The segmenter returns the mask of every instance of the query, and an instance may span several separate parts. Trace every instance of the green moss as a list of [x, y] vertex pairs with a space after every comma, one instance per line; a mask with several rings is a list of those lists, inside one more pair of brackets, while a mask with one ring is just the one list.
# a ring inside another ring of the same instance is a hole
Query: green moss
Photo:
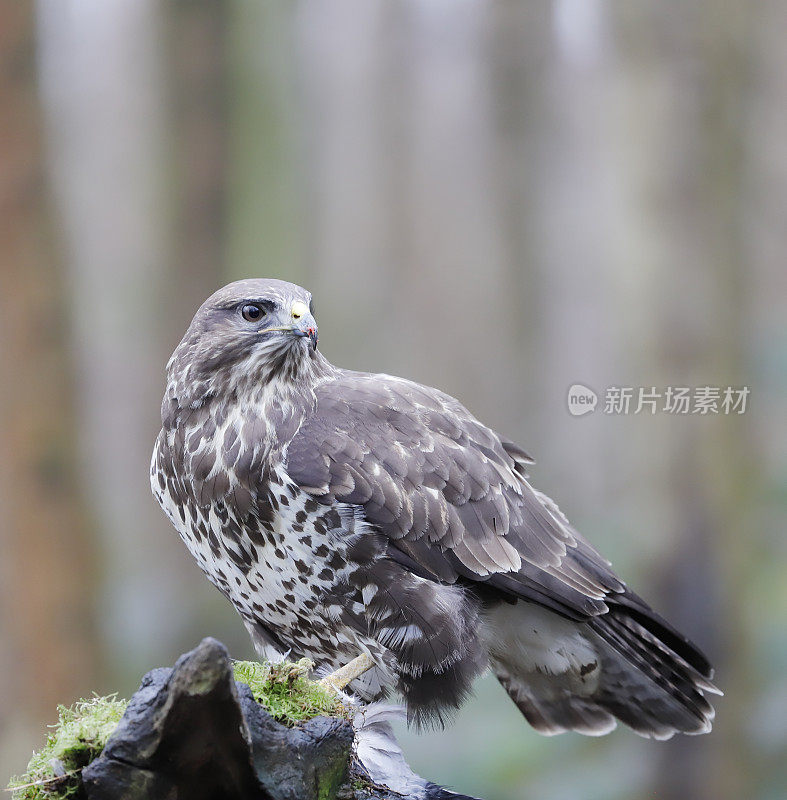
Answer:
[[364, 777], [360, 776], [355, 776], [352, 780], [350, 785], [352, 789], [358, 791], [365, 790], [369, 790], [374, 788], [374, 784], [368, 779]]
[[79, 701], [69, 708], [58, 706], [58, 723], [54, 725], [43, 748], [32, 755], [25, 774], [11, 779], [8, 787], [14, 800], [45, 800], [79, 796], [81, 785], [80, 770], [98, 756], [123, 715], [127, 706], [127, 701], [118, 699], [114, 695]]
[[307, 677], [314, 665], [309, 659], [302, 659], [294, 663], [285, 661], [280, 663], [240, 661], [234, 662], [234, 673], [236, 681], [248, 685], [255, 699], [268, 710], [273, 717], [286, 724], [293, 725], [320, 715], [347, 717], [348, 711], [333, 692]]
[[348, 764], [343, 760], [337, 760], [332, 764], [330, 768], [318, 776], [317, 796], [318, 800], [332, 800], [336, 795], [346, 776]]
[[[48, 800], [81, 796], [81, 769], [99, 756], [126, 709], [128, 702], [114, 696], [79, 701], [69, 708], [62, 706], [58, 708], [58, 722], [53, 726], [42, 749], [32, 755], [25, 774], [11, 779], [8, 786], [12, 800]], [[253, 695], [276, 719], [291, 726], [319, 715], [348, 717], [349, 711], [333, 692], [307, 677], [314, 665], [307, 658], [297, 662], [265, 663], [239, 661], [234, 663], [234, 675], [236, 680], [249, 686]], [[335, 776], [329, 776], [325, 787], [333, 786]]]

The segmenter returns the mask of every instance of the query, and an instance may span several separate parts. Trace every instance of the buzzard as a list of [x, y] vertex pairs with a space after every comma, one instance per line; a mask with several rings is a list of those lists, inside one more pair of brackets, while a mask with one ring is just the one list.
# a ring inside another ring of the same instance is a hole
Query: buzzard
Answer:
[[523, 449], [483, 424], [452, 396], [402, 378], [335, 368], [319, 351], [310, 292], [289, 282], [262, 279], [236, 281], [213, 294], [199, 309], [168, 364], [161, 428], [152, 458], [151, 481], [154, 494], [203, 571], [236, 608], [262, 657], [285, 653], [310, 657], [322, 671], [336, 670], [359, 655], [369, 668], [349, 686], [361, 698], [372, 701], [394, 690], [404, 698], [409, 720], [417, 725], [440, 723], [464, 701], [475, 677], [490, 668], [530, 724], [543, 735], [569, 731], [603, 735], [621, 721], [643, 736], [665, 739], [677, 732], [695, 734], [709, 732], [714, 713], [706, 695], [716, 692], [709, 662], [696, 646], [658, 615], [613, 572], [609, 564], [567, 520], [554, 502], [531, 485], [527, 472], [532, 460]]

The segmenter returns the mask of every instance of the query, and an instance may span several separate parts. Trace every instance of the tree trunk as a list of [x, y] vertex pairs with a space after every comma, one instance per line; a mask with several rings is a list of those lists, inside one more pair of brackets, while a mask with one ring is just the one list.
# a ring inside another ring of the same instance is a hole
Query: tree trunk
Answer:
[[0, 774], [6, 775], [22, 767], [44, 723], [52, 723], [57, 703], [69, 703], [92, 690], [97, 669], [92, 606], [95, 576], [90, 523], [84, 512], [75, 451], [74, 402], [70, 377], [71, 364], [64, 298], [65, 277], [53, 255], [43, 167], [41, 130], [35, 90], [34, 15], [30, 3], [7, 3], [0, 8], [0, 101], [5, 119], [0, 129], [0, 377], [0, 518], [0, 608], [0, 754]]
[[[68, 293], [63, 301], [71, 305], [79, 391], [79, 434], [82, 445], [82, 472], [97, 517], [104, 567], [100, 606], [103, 640], [113, 668], [110, 678], [116, 687], [128, 686], [147, 664], [170, 659], [204, 619], [203, 598], [214, 599], [209, 586], [196, 580], [198, 572], [151, 496], [149, 485], [149, 458], [158, 429], [165, 362], [197, 305], [216, 287], [220, 258], [223, 152], [222, 118], [205, 107], [207, 97], [220, 104], [221, 76], [214, 63], [222, 57], [221, 27], [216, 25], [216, 4], [185, 4], [172, 10], [173, 91], [180, 101], [174, 116], [176, 137], [169, 138], [165, 52], [167, 30], [164, 7], [149, 0], [94, 4], [41, 0], [39, 10], [39, 44], [42, 68], [41, 79], [56, 207], [61, 222], [68, 264]], [[175, 185], [172, 197], [164, 188]]]

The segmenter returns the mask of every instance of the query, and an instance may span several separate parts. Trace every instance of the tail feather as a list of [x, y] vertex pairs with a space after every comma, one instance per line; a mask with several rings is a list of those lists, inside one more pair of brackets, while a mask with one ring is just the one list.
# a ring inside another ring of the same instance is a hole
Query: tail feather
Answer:
[[692, 642], [652, 609], [637, 595], [627, 588], [624, 593], [608, 598], [609, 605], [614, 608], [619, 608], [623, 613], [619, 616], [628, 616], [650, 632], [657, 639], [688, 664], [696, 670], [698, 674], [710, 681], [713, 676], [713, 669], [707, 658]]
[[592, 620], [590, 625], [611, 648], [615, 656], [623, 660], [677, 701], [703, 723], [713, 718], [713, 708], [703, 694], [712, 686], [707, 679], [674, 653], [635, 620], [620, 615], [613, 609], [602, 621]]
[[553, 613], [524, 602], [515, 617], [511, 610], [498, 611], [492, 627], [501, 641], [490, 647], [490, 660], [496, 676], [531, 725], [540, 732], [549, 735], [571, 730], [590, 735], [601, 735], [613, 729], [618, 719], [643, 736], [666, 740], [676, 733], [698, 734], [709, 731], [715, 713], [705, 694], [721, 692], [711, 683], [712, 671], [704, 655], [638, 598], [623, 596], [624, 603], [610, 603], [609, 611], [583, 623], [558, 618]]
[[704, 695], [707, 681], [681, 658], [670, 651], [646, 629], [630, 618], [620, 617], [616, 611], [611, 611], [602, 622], [591, 621], [591, 626], [598, 634], [602, 644], [602, 680], [596, 700], [619, 719], [639, 733], [659, 739], [669, 738], [675, 733], [699, 734], [709, 732], [715, 711]]
[[610, 712], [596, 704], [593, 700], [567, 695], [559, 699], [537, 696], [528, 685], [498, 662], [493, 667], [496, 677], [532, 727], [543, 735], [550, 736], [570, 731], [574, 731], [591, 736], [599, 736], [607, 734], [616, 727], [616, 719]]

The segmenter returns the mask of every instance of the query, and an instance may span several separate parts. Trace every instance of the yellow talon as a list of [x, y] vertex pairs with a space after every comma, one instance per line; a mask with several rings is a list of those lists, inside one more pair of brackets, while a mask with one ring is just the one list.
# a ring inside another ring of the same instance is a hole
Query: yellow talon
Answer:
[[326, 688], [331, 689], [337, 692], [342, 691], [351, 681], [365, 673], [374, 666], [374, 662], [368, 654], [363, 653], [347, 664], [321, 679], [318, 683]]

